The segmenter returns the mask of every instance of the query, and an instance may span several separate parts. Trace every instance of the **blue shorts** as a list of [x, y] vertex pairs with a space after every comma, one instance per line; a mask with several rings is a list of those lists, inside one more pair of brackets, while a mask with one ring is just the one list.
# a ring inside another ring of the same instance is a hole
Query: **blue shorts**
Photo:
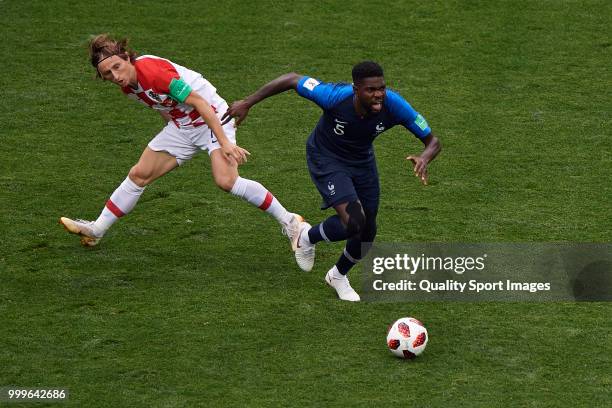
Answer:
[[371, 163], [356, 165], [351, 165], [320, 153], [312, 149], [307, 149], [307, 162], [310, 175], [323, 200], [321, 210], [343, 203], [359, 200], [364, 208], [374, 210], [378, 209], [380, 193], [379, 177], [375, 159]]

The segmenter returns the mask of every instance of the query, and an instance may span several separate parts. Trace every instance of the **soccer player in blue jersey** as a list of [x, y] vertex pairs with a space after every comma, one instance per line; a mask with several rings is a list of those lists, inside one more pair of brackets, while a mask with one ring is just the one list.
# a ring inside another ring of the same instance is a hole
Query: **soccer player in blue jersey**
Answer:
[[245, 119], [251, 107], [265, 98], [291, 89], [296, 90], [299, 95], [314, 102], [323, 109], [323, 114], [308, 139], [306, 148], [308, 168], [312, 179], [323, 199], [322, 209], [333, 207], [337, 213], [313, 227], [304, 221], [293, 243], [297, 263], [304, 271], [310, 271], [313, 267], [316, 244], [321, 241], [346, 241], [346, 246], [336, 264], [327, 272], [325, 280], [337, 293], [340, 299], [350, 301], [360, 301], [359, 296], [350, 285], [346, 274], [365, 254], [362, 249], [366, 250], [374, 240], [376, 233], [376, 219], [379, 203], [379, 178], [372, 144], [375, 138], [385, 131], [397, 125], [402, 125], [422, 141], [425, 147], [420, 155], [407, 157], [414, 165], [414, 174], [427, 185], [427, 165], [434, 159], [441, 149], [439, 140], [432, 132], [424, 117], [412, 108], [410, 104], [394, 91], [387, 89], [382, 68], [376, 62], [364, 61], [354, 66], [352, 72], [353, 84], [325, 83], [314, 78], [293, 73], [283, 75], [270, 82], [245, 99], [233, 103], [222, 118], [224, 124], [235, 118], [236, 127]]

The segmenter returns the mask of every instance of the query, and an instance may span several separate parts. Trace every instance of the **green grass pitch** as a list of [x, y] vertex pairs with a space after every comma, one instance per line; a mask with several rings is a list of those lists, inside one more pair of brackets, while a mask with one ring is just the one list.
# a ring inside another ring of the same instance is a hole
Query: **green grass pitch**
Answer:
[[[612, 153], [612, 4], [608, 1], [336, 1], [106, 2], [1, 0], [0, 158], [0, 385], [69, 387], [70, 399], [58, 406], [95, 407], [293, 406], [546, 407], [609, 406], [612, 396], [612, 306], [608, 303], [344, 303], [323, 283], [323, 275], [335, 261], [343, 244], [319, 245], [315, 269], [308, 274], [300, 272], [274, 220], [214, 187], [206, 154], [150, 186], [133, 213], [112, 228], [99, 247], [87, 251], [56, 224], [60, 215], [93, 219], [162, 123], [155, 113], [123, 97], [115, 86], [96, 81], [84, 47], [90, 35], [105, 32], [128, 36], [137, 52], [162, 56], [203, 73], [228, 101], [237, 100], [279, 74], [295, 70], [330, 81], [349, 81], [351, 65], [363, 59], [375, 59], [384, 66], [388, 86], [400, 91], [427, 119], [443, 143], [443, 152], [430, 168], [431, 186], [422, 187], [403, 158], [421, 150], [421, 144], [400, 127], [384, 134], [375, 143], [382, 183], [378, 242], [611, 242]], [[318, 209], [319, 197], [307, 174], [303, 145], [320, 112], [314, 104], [287, 93], [259, 104], [238, 132], [238, 142], [253, 153], [241, 173], [266, 185], [287, 207], [316, 222], [328, 215]], [[385, 349], [386, 326], [398, 317], [413, 315], [425, 323], [431, 336], [427, 351], [413, 363], [397, 360]]]

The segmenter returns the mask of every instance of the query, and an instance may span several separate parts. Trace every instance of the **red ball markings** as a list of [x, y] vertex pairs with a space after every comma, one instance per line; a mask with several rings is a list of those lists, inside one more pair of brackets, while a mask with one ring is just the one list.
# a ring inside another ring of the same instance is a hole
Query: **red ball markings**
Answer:
[[400, 345], [400, 341], [397, 339], [392, 339], [388, 341], [388, 347], [393, 350], [396, 350]]
[[419, 347], [420, 346], [424, 344], [426, 340], [426, 336], [425, 332], [423, 332], [419, 334], [413, 343], [413, 348]]
[[407, 338], [410, 337], [410, 329], [409, 327], [406, 323], [402, 322], [398, 324], [398, 330], [403, 336]]
[[408, 319], [412, 322], [421, 326], [424, 327], [423, 323], [418, 320], [414, 318], [413, 318]]

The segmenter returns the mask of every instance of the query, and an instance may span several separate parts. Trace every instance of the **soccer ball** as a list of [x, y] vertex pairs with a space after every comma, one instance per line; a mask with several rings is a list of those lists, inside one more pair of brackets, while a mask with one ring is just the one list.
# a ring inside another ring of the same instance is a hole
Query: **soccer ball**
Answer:
[[408, 359], [413, 359], [425, 350], [428, 340], [428, 334], [426, 329], [420, 321], [411, 317], [407, 317], [396, 320], [389, 328], [387, 338], [387, 345], [389, 349], [396, 357]]

